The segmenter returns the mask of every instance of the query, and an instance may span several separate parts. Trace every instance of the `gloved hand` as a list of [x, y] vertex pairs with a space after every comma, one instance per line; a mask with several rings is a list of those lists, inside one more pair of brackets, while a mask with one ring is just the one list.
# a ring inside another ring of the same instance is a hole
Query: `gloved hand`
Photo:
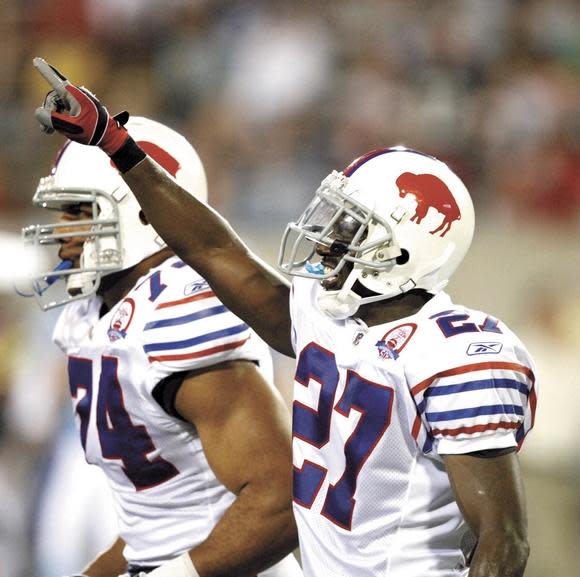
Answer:
[[55, 131], [78, 143], [98, 146], [109, 155], [121, 172], [125, 172], [147, 156], [132, 139], [124, 126], [130, 116], [126, 111], [112, 117], [107, 110], [92, 93], [85, 88], [73, 85], [55, 68], [41, 58], [33, 58], [33, 65], [53, 88], [46, 96], [42, 106], [36, 109], [35, 115], [43, 131], [50, 134]]

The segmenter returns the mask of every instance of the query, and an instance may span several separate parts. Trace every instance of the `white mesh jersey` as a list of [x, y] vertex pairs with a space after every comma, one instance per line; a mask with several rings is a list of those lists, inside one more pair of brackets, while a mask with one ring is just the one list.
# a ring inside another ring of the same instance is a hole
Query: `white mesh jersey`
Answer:
[[370, 328], [354, 319], [336, 321], [321, 313], [316, 307], [317, 281], [297, 277], [292, 285], [291, 308], [294, 346], [297, 358], [293, 408], [294, 508], [299, 530], [304, 575], [311, 577], [455, 577], [467, 575], [466, 558], [474, 542], [453, 498], [441, 455], [519, 446], [533, 424], [537, 387], [531, 358], [519, 339], [502, 323], [484, 313], [455, 305], [445, 293], [436, 294], [416, 315]]
[[[86, 460], [104, 469], [111, 486], [119, 521], [120, 535], [126, 543], [124, 554], [128, 562], [140, 565], [158, 565], [190, 549], [205, 539], [235, 498], [219, 481], [210, 468], [194, 426], [165, 412], [153, 396], [154, 387], [170, 374], [210, 366], [227, 360], [244, 359], [258, 362], [270, 382], [272, 375], [271, 358], [266, 344], [218, 300], [202, 277], [174, 256], [143, 276], [122, 301], [100, 318], [101, 297], [71, 302], [65, 307], [55, 327], [54, 340], [67, 355], [70, 388]], [[299, 570], [292, 556], [263, 574], [272, 577], [294, 577]]]

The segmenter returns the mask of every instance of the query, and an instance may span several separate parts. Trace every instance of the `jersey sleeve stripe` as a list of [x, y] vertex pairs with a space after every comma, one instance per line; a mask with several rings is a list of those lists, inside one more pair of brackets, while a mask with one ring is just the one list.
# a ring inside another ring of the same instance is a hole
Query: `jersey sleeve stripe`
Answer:
[[521, 406], [515, 405], [492, 405], [462, 409], [438, 412], [429, 412], [425, 413], [427, 419], [430, 423], [440, 421], [445, 421], [466, 418], [471, 418], [484, 415], [507, 414], [511, 414], [523, 416], [524, 412]]
[[412, 428], [411, 432], [414, 439], [417, 439], [417, 437], [421, 428], [421, 419], [419, 415], [418, 414], [415, 418]]
[[431, 452], [433, 445], [433, 437], [431, 431], [426, 429], [422, 422], [421, 418], [418, 414], [414, 421], [411, 432], [413, 437], [417, 444], [417, 446], [422, 447], [422, 451], [425, 453]]
[[534, 426], [535, 422], [535, 417], [537, 400], [535, 387], [533, 384], [532, 387], [530, 391], [529, 399], [531, 411], [531, 428]]
[[160, 361], [174, 361], [194, 359], [208, 356], [243, 346], [248, 341], [250, 337], [243, 339], [243, 340], [225, 344], [198, 351], [192, 353], [176, 354], [153, 356], [148, 357], [149, 362]]
[[411, 390], [413, 395], [417, 395], [426, 389], [436, 380], [443, 377], [451, 376], [484, 370], [503, 369], [507, 369], [522, 373], [530, 379], [533, 383], [535, 379], [533, 372], [530, 368], [516, 363], [504, 362], [490, 362], [478, 363], [461, 366], [443, 371], [432, 376], [415, 385]]
[[173, 301], [164, 302], [157, 305], [155, 309], [162, 309], [181, 305], [213, 297], [216, 295], [213, 291], [206, 291], [206, 292], [195, 294], [191, 296], [181, 299]]
[[448, 395], [458, 393], [477, 390], [488, 389], [497, 389], [501, 388], [508, 389], [514, 389], [527, 396], [529, 392], [526, 384], [514, 379], [494, 378], [467, 382], [451, 385], [443, 385], [430, 388], [425, 391], [424, 398], [436, 396]]
[[535, 418], [537, 399], [536, 392], [534, 384], [530, 390], [529, 399], [529, 405], [530, 409], [529, 413], [524, 420], [521, 427], [518, 430], [516, 434], [516, 441], [518, 444], [518, 450], [523, 443], [526, 436], [530, 430], [534, 427], [535, 423]]
[[518, 450], [522, 445], [526, 436], [531, 429], [533, 427], [531, 426], [526, 427], [524, 423], [516, 432], [516, 441], [518, 446]]
[[424, 397], [423, 399], [420, 403], [416, 405], [419, 415], [422, 415], [425, 409], [426, 403], [427, 405], [427, 401]]
[[145, 344], [143, 348], [146, 353], [156, 351], [182, 349], [197, 345], [206, 342], [241, 333], [249, 329], [248, 325], [243, 323], [238, 325], [192, 338], [178, 341]]
[[491, 423], [476, 425], [465, 427], [442, 429], [433, 429], [431, 434], [436, 435], [456, 436], [460, 434], [469, 434], [478, 433], [486, 431], [492, 431], [500, 429], [516, 429], [520, 427], [520, 423], [516, 422], [507, 422], [501, 421], [497, 423]]
[[228, 310], [225, 306], [220, 305], [195, 312], [184, 316], [158, 320], [149, 322], [144, 326], [144, 330], [150, 330], [165, 327], [186, 324], [197, 320], [209, 317], [227, 312]]

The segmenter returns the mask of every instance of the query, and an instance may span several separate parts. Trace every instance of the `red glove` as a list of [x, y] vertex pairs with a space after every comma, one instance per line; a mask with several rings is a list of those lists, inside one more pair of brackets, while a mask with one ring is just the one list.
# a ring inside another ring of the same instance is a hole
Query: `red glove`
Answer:
[[33, 64], [43, 77], [53, 88], [46, 96], [42, 106], [36, 109], [35, 114], [44, 132], [51, 133], [55, 131], [78, 143], [98, 146], [109, 155], [121, 172], [126, 172], [147, 156], [132, 139], [124, 126], [130, 115], [125, 111], [113, 117], [93, 94], [83, 87], [78, 87], [72, 84], [55, 68], [41, 58], [33, 58]]

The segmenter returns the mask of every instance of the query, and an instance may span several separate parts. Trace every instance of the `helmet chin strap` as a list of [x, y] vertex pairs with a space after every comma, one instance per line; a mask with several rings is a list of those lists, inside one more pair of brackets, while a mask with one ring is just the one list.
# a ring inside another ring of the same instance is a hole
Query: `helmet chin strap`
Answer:
[[87, 296], [94, 293], [97, 280], [97, 273], [93, 272], [84, 272], [80, 273], [75, 273], [68, 275], [66, 283], [68, 293], [73, 296], [81, 294]]
[[362, 297], [352, 290], [353, 285], [358, 280], [359, 272], [354, 268], [347, 278], [341, 289], [332, 291], [326, 291], [320, 287], [317, 302], [318, 306], [323, 313], [336, 320], [343, 320], [353, 316], [358, 310], [361, 305], [384, 300], [392, 297], [392, 295], [377, 294], [372, 296]]
[[[89, 296], [97, 291], [99, 278], [98, 273], [94, 271], [88, 272], [80, 272], [71, 274], [67, 276], [66, 283], [67, 292], [72, 296], [83, 295]], [[87, 265], [87, 260], [90, 260], [90, 258], [85, 257], [85, 253], [90, 251], [83, 250], [80, 259], [80, 269]], [[86, 242], [84, 246], [88, 246]]]
[[320, 293], [317, 297], [317, 305], [322, 312], [335, 320], [343, 320], [354, 315], [358, 309], [360, 305], [354, 293], [346, 294], [343, 298], [339, 298], [340, 291], [324, 291], [322, 288]]
[[[435, 261], [431, 262], [413, 274], [413, 278], [409, 278], [402, 284], [398, 286], [399, 291], [390, 291], [385, 294], [376, 294], [371, 296], [363, 297], [354, 292], [352, 288], [357, 280], [360, 280], [361, 268], [353, 268], [340, 290], [325, 291], [321, 287], [317, 298], [317, 303], [321, 311], [336, 320], [343, 320], [352, 316], [357, 312], [361, 305], [388, 299], [406, 292], [416, 287], [418, 282], [425, 290], [433, 293], [440, 292], [448, 283], [448, 279], [437, 282], [424, 283], [428, 277], [439, 269], [442, 264], [447, 261], [455, 250], [455, 244], [448, 246], [443, 255]], [[366, 286], [361, 280], [362, 286]]]
[[317, 303], [321, 311], [325, 314], [336, 320], [342, 320], [354, 316], [361, 305], [388, 299], [393, 295], [376, 295], [369, 297], [362, 297], [351, 291], [344, 295], [340, 295], [341, 291], [329, 291], [320, 293], [317, 298]]

